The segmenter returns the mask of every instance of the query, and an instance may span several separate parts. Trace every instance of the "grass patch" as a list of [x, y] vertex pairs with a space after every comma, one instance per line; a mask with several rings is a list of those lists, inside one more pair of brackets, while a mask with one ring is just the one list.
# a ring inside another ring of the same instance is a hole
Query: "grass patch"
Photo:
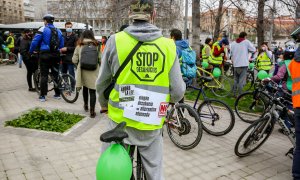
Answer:
[[5, 122], [5, 126], [21, 127], [24, 128], [35, 129], [47, 131], [60, 132], [60, 133], [64, 132], [70, 128], [75, 124], [84, 118], [85, 117], [77, 114], [71, 114], [57, 110], [52, 110], [54, 111], [49, 112], [46, 110], [38, 108], [31, 110], [27, 113], [22, 115], [14, 120], [8, 121]]

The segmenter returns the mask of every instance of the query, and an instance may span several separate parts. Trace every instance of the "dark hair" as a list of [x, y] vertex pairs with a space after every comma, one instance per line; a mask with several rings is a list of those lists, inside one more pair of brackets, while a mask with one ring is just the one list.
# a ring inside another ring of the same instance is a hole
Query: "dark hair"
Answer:
[[107, 40], [108, 39], [107, 36], [103, 36], [101, 37]]
[[[263, 44], [262, 42], [260, 46], [265, 45], [267, 46], [269, 51], [270, 51], [268, 44], [268, 42], [263, 42]], [[259, 47], [258, 54], [259, 54], [263, 52], [264, 51], [260, 48]]]
[[26, 29], [22, 32], [25, 34], [26, 33], [30, 33], [32, 31], [28, 29]]
[[119, 30], [120, 33], [122, 31], [129, 26], [128, 24], [125, 24], [121, 26]]
[[286, 52], [288, 51], [284, 52], [283, 57], [284, 55], [284, 60], [292, 60], [294, 57], [295, 52]]
[[205, 43], [205, 44], [209, 44], [209, 41], [210, 43], [212, 39], [210, 38], [206, 38]]
[[180, 30], [178, 29], [172, 29], [170, 33], [170, 35], [172, 38], [173, 36], [176, 41], [178, 40], [182, 40], [182, 34]]
[[65, 26], [68, 25], [72, 25], [72, 22], [67, 22], [66, 21]]
[[246, 32], [242, 32], [239, 34], [239, 38], [244, 38], [248, 35], [247, 34]]
[[85, 43], [82, 41], [85, 39], [90, 39], [92, 40], [94, 45], [97, 46], [98, 44], [97, 40], [95, 39], [93, 31], [89, 30], [85, 30], [80, 36], [80, 37], [77, 44], [80, 46], [84, 45]]

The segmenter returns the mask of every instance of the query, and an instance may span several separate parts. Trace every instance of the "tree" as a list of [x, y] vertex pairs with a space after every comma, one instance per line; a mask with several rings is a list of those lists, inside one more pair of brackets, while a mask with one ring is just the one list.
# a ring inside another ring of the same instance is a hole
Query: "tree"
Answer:
[[220, 0], [219, 3], [219, 5], [217, 15], [215, 19], [215, 27], [213, 39], [216, 40], [218, 39], [220, 33], [221, 19], [222, 21], [223, 11], [224, 0]]
[[199, 57], [200, 49], [200, 0], [194, 0], [192, 4], [192, 34], [193, 32], [192, 38], [192, 44], [193, 48], [196, 52], [197, 53], [197, 57]]
[[265, 4], [265, 0], [258, 0], [258, 12], [256, 24], [257, 29], [257, 33], [258, 45], [259, 45], [264, 42], [264, 12]]

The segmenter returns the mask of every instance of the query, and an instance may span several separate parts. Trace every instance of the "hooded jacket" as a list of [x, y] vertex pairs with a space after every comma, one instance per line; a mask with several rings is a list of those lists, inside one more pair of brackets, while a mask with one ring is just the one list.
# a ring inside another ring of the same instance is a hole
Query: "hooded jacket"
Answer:
[[[96, 84], [97, 93], [99, 97], [99, 102], [102, 107], [108, 107], [108, 100], [105, 99], [103, 94], [104, 90], [108, 87], [111, 81], [113, 74], [117, 74], [116, 73], [120, 66], [117, 53], [115, 35], [113, 35], [107, 40], [106, 47], [102, 55], [101, 64], [99, 75]], [[162, 37], [161, 31], [155, 26], [147, 22], [134, 22], [133, 24], [124, 30], [128, 34], [139, 41], [146, 42], [150, 42], [159, 38]], [[185, 91], [186, 86], [182, 78], [179, 61], [177, 55], [173, 65], [169, 73], [170, 85], [170, 90], [169, 92], [171, 97], [169, 102], [177, 102], [182, 99]], [[141, 131], [130, 127], [126, 127], [125, 130], [128, 134], [129, 138], [124, 139], [125, 144], [134, 144], [140, 146], [148, 146], [157, 138], [161, 137], [161, 129], [156, 130], [152, 131]], [[117, 124], [113, 121], [109, 121], [108, 125], [110, 129], [114, 128]]]
[[181, 58], [182, 54], [182, 50], [187, 49], [185, 48], [189, 48], [189, 44], [187, 40], [177, 40], [176, 42], [175, 40], [176, 48], [176, 52], [179, 59]]
[[249, 57], [250, 59], [249, 53], [257, 51], [253, 45], [249, 40], [240, 38], [238, 39], [232, 43], [230, 49], [231, 57], [233, 64], [234, 67], [248, 67], [249, 63]]

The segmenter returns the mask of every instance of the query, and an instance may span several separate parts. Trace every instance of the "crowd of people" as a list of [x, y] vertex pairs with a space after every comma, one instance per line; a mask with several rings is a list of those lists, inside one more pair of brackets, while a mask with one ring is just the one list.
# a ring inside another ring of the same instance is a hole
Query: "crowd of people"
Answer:
[[[41, 76], [39, 101], [43, 102], [47, 101], [49, 69], [57, 82], [59, 68], [64, 73], [68, 73], [76, 78], [76, 83], [71, 86], [78, 91], [82, 89], [84, 102], [83, 109], [88, 112], [93, 119], [96, 115], [95, 105], [98, 97], [102, 113], [107, 112], [110, 120], [107, 128], [112, 129], [124, 120], [127, 124], [125, 131], [129, 134], [129, 138], [125, 139], [125, 143], [138, 146], [146, 173], [147, 179], [163, 179], [162, 159], [162, 128], [166, 112], [160, 112], [160, 104], [182, 102], [186, 87], [185, 81], [182, 76], [183, 72], [181, 67], [185, 62], [193, 67], [194, 63], [186, 62], [187, 53], [191, 53], [189, 57], [195, 56], [187, 40], [183, 40], [181, 31], [177, 29], [172, 29], [170, 35], [171, 39], [163, 37], [161, 30], [151, 23], [155, 16], [153, 0], [135, 0], [131, 2], [129, 15], [133, 22], [130, 26], [126, 25], [121, 27], [120, 32], [112, 35], [108, 38], [104, 35], [100, 44], [95, 38], [92, 30], [86, 30], [78, 37], [72, 32], [72, 22], [65, 22], [66, 34], [53, 25], [54, 17], [50, 14], [45, 15], [43, 19], [45, 25], [38, 30], [35, 35], [29, 30], [24, 31], [17, 44], [19, 52], [27, 70], [28, 91], [35, 91], [32, 82], [32, 77], [37, 68], [40, 68]], [[269, 73], [271, 69], [275, 69], [272, 77], [265, 79], [265, 81], [272, 80], [281, 84], [284, 89], [293, 93], [293, 105], [295, 109], [296, 123], [296, 138], [299, 139], [300, 129], [299, 104], [300, 100], [299, 47], [296, 54], [296, 44], [288, 44], [285, 48], [273, 53], [265, 42], [257, 48], [247, 39], [247, 33], [241, 32], [236, 40], [230, 43], [226, 36], [214, 42], [212, 38], [207, 38], [203, 47], [200, 52], [202, 61], [210, 64], [206, 69], [223, 68], [225, 61], [231, 60], [234, 68], [234, 79], [233, 96], [237, 97], [241, 93], [246, 81], [247, 68], [252, 59], [256, 59], [256, 67], [258, 71], [263, 70]], [[300, 152], [299, 142], [298, 140], [294, 157], [293, 174], [295, 179], [300, 178], [299, 166]], [[4, 32], [5, 39], [0, 38], [0, 43], [5, 44], [12, 52], [16, 49], [12, 32]], [[140, 98], [147, 101], [154, 107], [147, 113], [139, 113]], [[60, 99], [60, 90], [56, 88], [53, 98]], [[107, 148], [109, 144], [103, 144], [102, 151]], [[104, 94], [109, 91], [107, 98]]]

